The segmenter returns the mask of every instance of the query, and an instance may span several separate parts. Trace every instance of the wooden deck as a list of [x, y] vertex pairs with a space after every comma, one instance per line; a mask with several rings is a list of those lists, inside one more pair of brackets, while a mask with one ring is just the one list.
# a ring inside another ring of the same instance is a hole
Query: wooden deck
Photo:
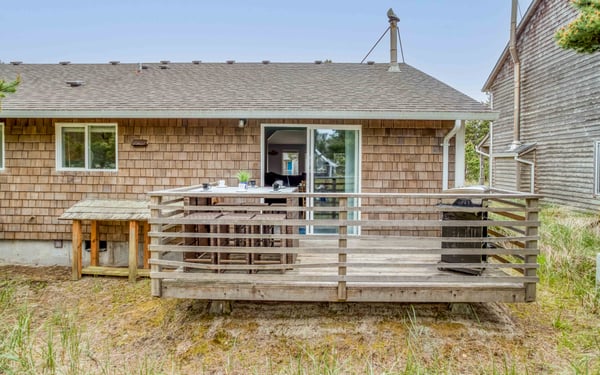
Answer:
[[[214, 230], [215, 219], [201, 219], [189, 212], [249, 212], [274, 210], [269, 207], [236, 204], [221, 206], [198, 204], [200, 196], [192, 189], [152, 193], [150, 238], [152, 291], [155, 296], [220, 300], [388, 302], [527, 302], [535, 300], [537, 240], [537, 197], [531, 195], [495, 193], [483, 196], [473, 195], [469, 199], [484, 199], [489, 203], [480, 208], [439, 204], [449, 200], [464, 199], [466, 195], [388, 194], [327, 194], [328, 198], [336, 197], [339, 204], [335, 207], [301, 207], [293, 204], [275, 209], [286, 212], [287, 219], [283, 222], [265, 220], [255, 221], [232, 219], [226, 225], [231, 228], [247, 228], [263, 226], [287, 228], [276, 233], [256, 233], [249, 229], [224, 233]], [[236, 255], [241, 259], [250, 259], [250, 254], [287, 254], [287, 261], [261, 265], [248, 262], [220, 264], [216, 255], [223, 252]], [[487, 236], [451, 235], [446, 229], [461, 228], [486, 228]], [[308, 202], [325, 194], [288, 193], [278, 195], [296, 203], [299, 197]], [[441, 220], [442, 212], [477, 214], [475, 219]], [[311, 234], [310, 227], [335, 227], [335, 233]], [[447, 269], [476, 270], [484, 268], [480, 275], [458, 272]], [[210, 255], [197, 262], [190, 261], [189, 254]], [[261, 240], [277, 241], [278, 246], [263, 247]], [[325, 219], [316, 219], [314, 213], [326, 211], [333, 215], [324, 215]], [[242, 195], [234, 199], [250, 200], [261, 197]], [[488, 220], [482, 220], [481, 212], [487, 212]]]

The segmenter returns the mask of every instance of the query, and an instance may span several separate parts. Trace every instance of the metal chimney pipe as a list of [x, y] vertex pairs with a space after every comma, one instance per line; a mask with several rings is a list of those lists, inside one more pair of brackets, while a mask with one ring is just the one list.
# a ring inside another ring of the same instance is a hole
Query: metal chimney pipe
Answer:
[[398, 63], [397, 50], [397, 37], [398, 33], [397, 28], [397, 22], [401, 20], [398, 17], [394, 12], [392, 8], [390, 8], [387, 13], [388, 18], [390, 25], [390, 66], [388, 71], [393, 72], [398, 72], [400, 71]]
[[517, 49], [517, 37], [516, 33], [517, 25], [517, 20], [518, 0], [512, 0], [511, 16], [510, 35], [509, 49], [513, 64], [514, 75], [513, 79], [514, 83], [514, 92], [513, 115], [513, 141], [510, 148], [512, 151], [521, 145], [520, 134], [520, 90], [521, 82], [520, 61]]

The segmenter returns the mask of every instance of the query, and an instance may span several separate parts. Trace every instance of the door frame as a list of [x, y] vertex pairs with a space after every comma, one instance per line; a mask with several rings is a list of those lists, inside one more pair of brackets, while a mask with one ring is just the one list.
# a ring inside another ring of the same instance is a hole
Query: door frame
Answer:
[[[306, 186], [307, 192], [313, 192], [314, 146], [314, 129], [352, 130], [357, 131], [357, 140], [355, 148], [356, 156], [356, 181], [357, 193], [361, 193], [362, 189], [362, 125], [338, 124], [316, 124], [312, 123], [298, 124], [261, 123], [260, 141], [261, 153], [260, 162], [261, 186], [264, 186], [264, 181], [267, 153], [265, 141], [265, 128], [271, 127], [284, 128], [302, 128], [306, 129], [305, 169], [306, 177]], [[307, 226], [307, 234], [313, 234], [313, 226]], [[352, 234], [360, 235], [360, 228], [351, 230]], [[314, 204], [310, 198], [306, 201], [308, 208]], [[356, 202], [360, 206], [360, 198]], [[360, 212], [356, 219], [360, 220]]]
[[265, 166], [266, 162], [265, 141], [265, 128], [269, 127], [288, 128], [302, 128], [306, 129], [306, 140], [305, 171], [307, 178], [306, 184], [307, 191], [312, 190], [312, 175], [314, 159], [313, 160], [314, 143], [313, 130], [318, 129], [353, 130], [357, 131], [357, 137], [356, 154], [357, 152], [356, 179], [357, 193], [362, 192], [362, 125], [338, 124], [316, 124], [312, 123], [298, 124], [266, 123], [261, 123], [260, 140], [261, 153], [260, 160], [260, 172], [261, 176], [260, 180], [261, 186], [264, 186]]

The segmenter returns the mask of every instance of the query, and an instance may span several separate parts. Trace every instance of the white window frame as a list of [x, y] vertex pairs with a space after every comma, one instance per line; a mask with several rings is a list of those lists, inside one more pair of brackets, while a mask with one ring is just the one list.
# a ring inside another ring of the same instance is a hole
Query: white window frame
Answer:
[[0, 122], [0, 171], [6, 170], [5, 169], [5, 144], [6, 144], [5, 140], [4, 127], [4, 123]]
[[594, 141], [594, 191], [593, 189], [594, 196], [600, 196], [600, 141]]
[[[118, 172], [118, 128], [117, 123], [57, 123], [55, 127], [56, 149], [56, 171], [75, 171], [98, 172]], [[89, 154], [90, 150], [89, 139], [89, 131], [90, 127], [114, 127], [115, 135], [115, 169], [100, 169], [90, 168], [89, 163]], [[84, 128], [84, 143], [85, 141], [84, 149], [85, 167], [81, 168], [69, 168], [63, 167], [62, 152], [62, 128]]]

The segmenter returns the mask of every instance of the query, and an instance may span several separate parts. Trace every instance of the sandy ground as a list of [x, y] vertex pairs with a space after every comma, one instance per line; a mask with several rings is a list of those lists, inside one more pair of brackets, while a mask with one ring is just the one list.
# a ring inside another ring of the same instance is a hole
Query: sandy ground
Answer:
[[[73, 319], [80, 330], [83, 344], [82, 367], [92, 373], [141, 373], [140, 368], [151, 369], [145, 373], [341, 373], [419, 373], [406, 370], [446, 373], [558, 373], [569, 372], [574, 351], [560, 342], [563, 331], [556, 327], [556, 309], [541, 302], [511, 305], [490, 303], [450, 305], [446, 304], [255, 303], [235, 302], [230, 315], [214, 316], [207, 313], [207, 301], [154, 298], [150, 296], [148, 279], [130, 285], [125, 279], [86, 277], [76, 282], [69, 281], [70, 269], [62, 267], [28, 267], [0, 265], [0, 282], [7, 280], [16, 285], [15, 304], [26, 304], [33, 312], [33, 327], [41, 338], [49, 320], [56, 316]], [[576, 311], [559, 313], [566, 320]], [[10, 314], [5, 314], [2, 324], [10, 324]], [[541, 290], [539, 300], [545, 300]]]

